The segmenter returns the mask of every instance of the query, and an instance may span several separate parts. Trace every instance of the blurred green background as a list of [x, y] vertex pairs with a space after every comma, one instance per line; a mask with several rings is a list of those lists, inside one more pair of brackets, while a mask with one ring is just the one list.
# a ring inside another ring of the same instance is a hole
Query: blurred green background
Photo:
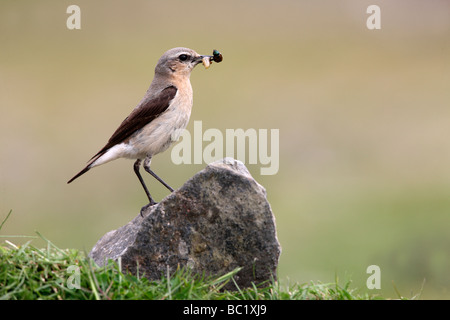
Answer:
[[[133, 172], [131, 160], [119, 160], [95, 169], [70, 185], [65, 184], [105, 143], [115, 129], [142, 98], [151, 81], [156, 60], [168, 49], [178, 46], [190, 47], [202, 54], [210, 54], [214, 47], [223, 53], [224, 61], [206, 70], [199, 65], [191, 76], [194, 93], [194, 106], [188, 129], [192, 130], [194, 120], [203, 120], [203, 128], [280, 129], [280, 170], [275, 176], [261, 176], [259, 165], [247, 165], [252, 174], [266, 189], [276, 220], [282, 251], [278, 275], [282, 282], [334, 281], [337, 275], [342, 284], [348, 279], [363, 292], [396, 298], [395, 288], [407, 298], [421, 293], [421, 298], [449, 299], [450, 292], [450, 1], [363, 1], [143, 1], [80, 0], [68, 1], [1, 1], [0, 5], [0, 216], [2, 220], [12, 208], [13, 214], [2, 229], [1, 234], [33, 235], [36, 229], [60, 247], [77, 248], [88, 251], [103, 234], [124, 224], [136, 216], [146, 197]], [[176, 188], [206, 165], [173, 165], [169, 150], [152, 161], [154, 171]], [[75, 3], [81, 7], [81, 30], [68, 30], [66, 7]], [[374, 264], [381, 268], [381, 290], [366, 290], [367, 267]], [[372, 3], [381, 7], [381, 30], [368, 30], [366, 9]], [[145, 178], [156, 200], [167, 196], [167, 190], [153, 179]]]

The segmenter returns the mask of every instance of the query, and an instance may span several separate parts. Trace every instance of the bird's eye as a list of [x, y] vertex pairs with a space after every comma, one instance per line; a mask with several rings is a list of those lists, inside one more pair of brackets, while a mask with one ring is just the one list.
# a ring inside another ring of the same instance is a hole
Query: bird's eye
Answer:
[[186, 61], [188, 59], [188, 55], [184, 54], [182, 54], [179, 56], [179, 60], [182, 61]]

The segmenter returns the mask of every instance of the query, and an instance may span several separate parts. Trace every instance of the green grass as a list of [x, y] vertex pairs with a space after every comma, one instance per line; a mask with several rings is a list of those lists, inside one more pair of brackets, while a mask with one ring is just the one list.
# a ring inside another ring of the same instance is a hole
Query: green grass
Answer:
[[[263, 287], [254, 287], [232, 291], [222, 290], [223, 286], [230, 281], [234, 281], [233, 277], [240, 269], [234, 271], [220, 277], [204, 277], [192, 274], [188, 269], [179, 269], [173, 274], [162, 276], [159, 281], [151, 281], [142, 276], [136, 276], [121, 272], [120, 263], [111, 262], [103, 267], [99, 267], [82, 252], [72, 249], [60, 249], [39, 234], [37, 238], [43, 239], [47, 245], [41, 249], [34, 247], [31, 240], [19, 246], [6, 239], [4, 245], [0, 246], [0, 299], [22, 300], [27, 299], [64, 300], [68, 299], [85, 300], [146, 299], [171, 300], [193, 299], [212, 300], [280, 300], [331, 299], [340, 300], [369, 299], [374, 298], [366, 295], [359, 295], [349, 288], [350, 282], [342, 286], [335, 283], [327, 284], [317, 283], [288, 285], [283, 287], [275, 280]], [[75, 281], [77, 275], [79, 280]]]

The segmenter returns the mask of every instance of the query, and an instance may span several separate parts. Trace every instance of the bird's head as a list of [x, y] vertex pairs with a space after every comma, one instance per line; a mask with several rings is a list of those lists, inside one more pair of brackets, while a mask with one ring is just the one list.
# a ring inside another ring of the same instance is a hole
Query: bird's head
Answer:
[[202, 62], [206, 69], [213, 61], [218, 63], [222, 61], [222, 55], [216, 50], [213, 51], [213, 56], [207, 55], [200, 55], [193, 50], [188, 48], [181, 47], [177, 47], [169, 50], [163, 54], [159, 60], [155, 69], [155, 73], [161, 76], [189, 76], [194, 67]]
[[204, 56], [200, 55], [193, 50], [188, 48], [178, 47], [169, 50], [162, 55], [157, 64], [154, 72], [160, 75], [179, 76], [189, 76], [194, 67], [198, 64], [201, 63]]

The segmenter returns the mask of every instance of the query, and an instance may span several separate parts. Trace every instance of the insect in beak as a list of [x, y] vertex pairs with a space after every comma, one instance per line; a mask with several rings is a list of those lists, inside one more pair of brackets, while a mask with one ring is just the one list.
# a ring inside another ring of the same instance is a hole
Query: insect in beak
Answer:
[[220, 63], [223, 59], [223, 58], [222, 54], [219, 51], [214, 49], [213, 51], [213, 55], [211, 56], [201, 56], [202, 58], [202, 62], [205, 68], [208, 69], [210, 66], [212, 62]]

